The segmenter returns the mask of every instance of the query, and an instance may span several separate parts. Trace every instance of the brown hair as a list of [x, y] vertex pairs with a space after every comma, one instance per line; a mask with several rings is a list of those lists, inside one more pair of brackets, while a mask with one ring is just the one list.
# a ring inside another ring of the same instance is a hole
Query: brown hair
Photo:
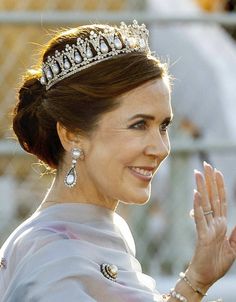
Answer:
[[[19, 90], [18, 100], [13, 112], [13, 128], [23, 149], [35, 155], [41, 160], [53, 168], [57, 168], [63, 155], [64, 150], [60, 142], [57, 132], [56, 123], [59, 122], [67, 129], [73, 132], [77, 131], [88, 136], [95, 128], [97, 122], [103, 114], [114, 109], [118, 106], [117, 97], [151, 80], [163, 77], [167, 75], [166, 67], [156, 58], [144, 52], [134, 52], [115, 56], [110, 59], [91, 66], [65, 79], [60, 81], [48, 90], [40, 83], [41, 69], [37, 67], [34, 71], [30, 70], [26, 75], [22, 86]], [[48, 55], [53, 55], [55, 51], [64, 49], [66, 44], [74, 44], [78, 36], [85, 37], [89, 36], [91, 30], [99, 31], [103, 30], [109, 25], [91, 25], [89, 26], [82, 26], [65, 32], [61, 32], [52, 39], [46, 47], [38, 66], [40, 66]]]

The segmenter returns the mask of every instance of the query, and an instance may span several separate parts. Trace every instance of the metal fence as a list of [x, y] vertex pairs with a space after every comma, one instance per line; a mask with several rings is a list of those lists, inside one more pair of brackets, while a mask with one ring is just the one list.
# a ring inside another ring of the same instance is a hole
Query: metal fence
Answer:
[[[35, 43], [42, 44], [48, 40], [47, 33], [49, 28], [55, 28], [62, 25], [76, 25], [81, 24], [88, 20], [97, 21], [101, 20], [115, 23], [121, 20], [129, 21], [135, 18], [150, 24], [157, 23], [163, 26], [168, 26], [178, 23], [185, 24], [191, 22], [217, 23], [236, 28], [236, 14], [201, 14], [197, 16], [179, 15], [158, 16], [145, 10], [147, 1], [33, 1], [15, 1], [15, 6], [9, 7], [8, 1], [1, 1], [0, 6], [0, 38], [1, 43], [0, 62], [0, 103], [1, 107], [0, 116], [0, 239], [1, 244], [11, 231], [38, 206], [53, 176], [48, 174], [44, 167], [37, 163], [35, 158], [22, 152], [12, 138], [12, 132], [10, 128], [10, 112], [15, 100], [16, 89], [23, 71], [34, 63], [36, 59], [30, 55], [35, 52]], [[119, 210], [125, 218], [129, 221], [136, 240], [138, 257], [143, 264], [144, 270], [152, 275], [165, 274], [174, 274], [184, 269], [191, 257], [194, 244], [194, 225], [188, 214], [191, 207], [192, 192], [194, 180], [192, 174], [194, 164], [200, 165], [203, 153], [224, 158], [230, 156], [235, 159], [236, 144], [230, 142], [194, 140], [175, 141], [173, 137], [172, 154], [154, 182], [154, 186], [159, 187], [148, 205], [143, 207], [131, 206], [121, 206]], [[230, 217], [230, 224], [233, 224], [233, 210]], [[226, 173], [226, 181], [232, 176]]]

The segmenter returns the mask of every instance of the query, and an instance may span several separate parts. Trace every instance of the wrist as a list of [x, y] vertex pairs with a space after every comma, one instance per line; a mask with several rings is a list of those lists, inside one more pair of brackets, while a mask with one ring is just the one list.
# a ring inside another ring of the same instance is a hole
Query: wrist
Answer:
[[206, 291], [207, 293], [208, 288], [206, 289], [205, 287], [201, 286], [200, 288], [196, 282], [193, 283], [192, 281], [186, 273], [181, 272], [179, 275], [181, 280], [185, 282], [191, 289], [192, 291], [202, 297], [207, 296], [207, 295]]
[[[179, 278], [174, 288], [175, 292], [178, 293], [182, 296], [188, 301], [186, 302], [201, 302], [203, 297], [197, 293], [193, 291], [191, 287], [183, 280]], [[175, 298], [173, 300], [173, 298], [167, 301], [177, 301], [175, 302], [179, 301]], [[171, 297], [173, 297], [172, 295]]]
[[[205, 297], [203, 296], [207, 296], [207, 292], [210, 287], [213, 283], [211, 284], [205, 284], [199, 279], [197, 274], [195, 274], [195, 271], [188, 268], [185, 273], [180, 273], [180, 278], [177, 282], [174, 288], [170, 290], [170, 292], [168, 296], [164, 295], [165, 301], [172, 302], [176, 301], [187, 302], [200, 302]], [[221, 299], [217, 299], [219, 300], [213, 302], [220, 302], [224, 301]]]
[[194, 288], [199, 290], [202, 293], [206, 294], [209, 289], [213, 284], [215, 282], [209, 283], [204, 283], [199, 276], [193, 269], [189, 268], [184, 273], [187, 278], [191, 284]]

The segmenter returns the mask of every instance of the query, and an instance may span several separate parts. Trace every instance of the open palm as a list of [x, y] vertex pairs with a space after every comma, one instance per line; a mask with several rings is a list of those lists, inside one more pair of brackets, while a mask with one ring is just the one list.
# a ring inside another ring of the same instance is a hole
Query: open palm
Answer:
[[227, 203], [223, 176], [221, 172], [211, 167], [212, 166], [204, 162], [204, 174], [198, 171], [195, 171], [197, 189], [194, 194], [194, 216], [197, 232], [197, 241], [194, 255], [188, 270], [187, 273], [190, 279], [198, 285], [207, 288], [224, 275], [229, 269], [233, 263], [236, 257], [236, 226], [229, 237], [227, 237]]

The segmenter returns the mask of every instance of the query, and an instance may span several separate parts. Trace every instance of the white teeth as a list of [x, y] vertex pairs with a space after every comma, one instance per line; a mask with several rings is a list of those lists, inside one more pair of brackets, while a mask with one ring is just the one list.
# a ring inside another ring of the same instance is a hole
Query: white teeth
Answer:
[[132, 171], [133, 170], [138, 173], [142, 175], [151, 177], [152, 176], [152, 172], [147, 170], [136, 167], [132, 167]]

